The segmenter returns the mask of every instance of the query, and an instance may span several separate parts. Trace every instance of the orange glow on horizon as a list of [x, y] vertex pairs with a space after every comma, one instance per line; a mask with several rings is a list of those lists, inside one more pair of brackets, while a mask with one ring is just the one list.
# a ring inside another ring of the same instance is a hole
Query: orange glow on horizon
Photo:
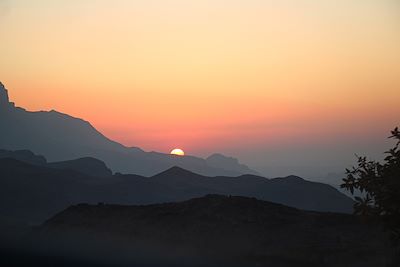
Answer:
[[177, 142], [191, 153], [246, 149], [279, 145], [286, 146], [294, 140], [298, 143], [313, 143], [333, 136], [352, 139], [372, 128], [387, 130], [398, 124], [400, 89], [400, 24], [397, 5], [392, 0], [372, 1], [309, 1], [305, 5], [298, 1], [230, 1], [218, 0], [190, 1], [182, 0], [160, 1], [52, 1], [48, 0], [28, 1], [15, 0], [0, 5], [0, 33], [3, 38], [0, 51], [0, 79], [9, 90], [10, 98], [16, 105], [33, 111], [54, 109], [87, 120], [108, 137], [129, 146], [137, 146], [146, 150], [167, 151]]

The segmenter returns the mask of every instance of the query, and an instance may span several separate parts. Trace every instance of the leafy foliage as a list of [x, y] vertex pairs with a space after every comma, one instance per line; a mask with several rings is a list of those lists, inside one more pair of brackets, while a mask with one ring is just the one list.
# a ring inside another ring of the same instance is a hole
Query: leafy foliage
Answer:
[[365, 216], [366, 218], [373, 219], [383, 222], [387, 229], [390, 230], [394, 238], [400, 242], [400, 148], [400, 132], [397, 126], [392, 132], [390, 137], [396, 140], [395, 146], [384, 154], [388, 155], [386, 156], [383, 163], [367, 160], [367, 157], [358, 157], [358, 166], [351, 169], [346, 169], [346, 173], [347, 177], [343, 180], [341, 187], [350, 191], [353, 195], [355, 190], [363, 192], [363, 197], [355, 197], [356, 202], [354, 208], [355, 214]]

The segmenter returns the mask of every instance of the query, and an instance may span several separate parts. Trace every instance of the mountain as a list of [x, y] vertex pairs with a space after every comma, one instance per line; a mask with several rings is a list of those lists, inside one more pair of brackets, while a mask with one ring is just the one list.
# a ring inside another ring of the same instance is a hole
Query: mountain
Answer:
[[105, 164], [105, 163], [97, 159], [88, 157], [65, 161], [53, 162], [47, 162], [47, 160], [44, 156], [37, 155], [32, 152], [28, 150], [20, 150], [14, 151], [4, 150], [0, 149], [0, 159], [9, 158], [18, 160], [29, 164], [41, 166], [56, 169], [67, 170], [71, 170], [92, 176], [99, 177], [104, 177], [111, 176], [112, 172]]
[[84, 202], [94, 204], [99, 202], [125, 204], [151, 204], [186, 200], [211, 194], [234, 195], [252, 197], [307, 210], [351, 213], [353, 204], [353, 200], [328, 185], [307, 181], [297, 177], [291, 177], [271, 179], [252, 175], [245, 175], [234, 177], [219, 176], [213, 177], [203, 176], [175, 166], [150, 178], [137, 175], [97, 175], [103, 173], [108, 174], [109, 170], [102, 163], [92, 159], [84, 159], [54, 164], [36, 165], [10, 158], [2, 158], [0, 162], [0, 207], [1, 215], [20, 221], [35, 223], [41, 222], [57, 212], [71, 205]]
[[0, 159], [5, 158], [12, 158], [17, 160], [35, 165], [45, 165], [47, 164], [47, 160], [44, 156], [37, 155], [32, 152], [28, 150], [19, 150], [13, 151], [0, 149]]
[[195, 197], [199, 197], [208, 194], [216, 194], [233, 195], [253, 197], [294, 207], [307, 210], [341, 212], [350, 213], [353, 209], [353, 200], [332, 187], [325, 184], [307, 181], [299, 177], [291, 176], [280, 178], [268, 179], [263, 177], [252, 175], [243, 175], [235, 177], [217, 176], [219, 177], [206, 177], [183, 169], [178, 167], [174, 167], [150, 178], [160, 184], [166, 186], [171, 190], [175, 191], [172, 197], [171, 201], [178, 201]]
[[1, 216], [11, 218], [17, 221], [29, 223], [38, 223], [61, 209], [78, 201], [90, 201], [93, 194], [86, 195], [90, 190], [90, 181], [99, 179], [70, 170], [62, 170], [29, 164], [9, 158], [0, 159], [0, 192], [0, 206]]
[[47, 254], [62, 255], [95, 263], [123, 264], [142, 262], [136, 266], [173, 266], [177, 265], [198, 266], [276, 266], [284, 267], [295, 266], [330, 266], [369, 267], [386, 266], [386, 258], [385, 237], [377, 226], [370, 224], [363, 224], [359, 218], [349, 215], [330, 213], [309, 212], [251, 198], [232, 196], [208, 195], [183, 202], [140, 206], [127, 206], [103, 204], [94, 205], [82, 204], [71, 206], [48, 220], [31, 235], [31, 240], [39, 240], [40, 247], [44, 247]]
[[218, 153], [216, 153], [206, 158], [206, 161], [208, 165], [213, 167], [216, 168], [221, 168], [226, 170], [230, 170], [234, 171], [238, 173], [249, 174], [255, 174], [248, 166], [239, 163], [238, 159], [232, 157], [228, 157]]
[[53, 168], [59, 169], [72, 170], [85, 174], [98, 177], [107, 177], [112, 175], [112, 171], [105, 165], [105, 163], [97, 159], [89, 157], [81, 158], [73, 160], [64, 161], [58, 162], [52, 162], [47, 164], [48, 167]]
[[220, 167], [217, 162], [191, 156], [182, 157], [154, 152], [146, 152], [136, 147], [126, 147], [109, 139], [99, 132], [88, 122], [53, 110], [49, 111], [29, 112], [22, 108], [15, 107], [14, 103], [9, 101], [8, 93], [3, 84], [0, 82], [0, 148], [10, 150], [30, 150], [45, 157], [50, 161], [64, 161], [79, 158], [91, 157], [103, 160], [114, 172], [131, 173], [149, 176], [153, 175], [173, 166], [179, 166], [186, 169], [209, 176], [224, 175], [233, 176], [243, 174], [257, 174], [256, 172], [234, 160], [227, 164], [223, 163]]

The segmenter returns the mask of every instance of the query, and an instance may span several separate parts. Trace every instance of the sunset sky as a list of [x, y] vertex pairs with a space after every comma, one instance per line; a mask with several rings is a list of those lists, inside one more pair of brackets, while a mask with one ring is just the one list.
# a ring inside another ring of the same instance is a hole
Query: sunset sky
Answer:
[[385, 139], [396, 125], [400, 126], [400, 4], [398, 0], [201, 0], [34, 0], [0, 0], [0, 79], [9, 90], [10, 97], [17, 105], [33, 111], [54, 109], [89, 121], [105, 135], [128, 146], [137, 146], [148, 151], [168, 152], [175, 147], [182, 148], [188, 155], [205, 156], [217, 152], [234, 156], [267, 176], [292, 174], [316, 176], [339, 171], [355, 162], [354, 153], [367, 154], [375, 158], [393, 143]]

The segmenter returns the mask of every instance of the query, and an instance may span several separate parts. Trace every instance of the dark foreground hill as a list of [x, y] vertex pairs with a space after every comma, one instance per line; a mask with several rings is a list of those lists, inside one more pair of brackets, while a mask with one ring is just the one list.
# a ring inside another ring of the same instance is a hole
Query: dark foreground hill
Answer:
[[[307, 212], [252, 198], [209, 195], [208, 196], [179, 203], [172, 203], [143, 206], [127, 206], [102, 204], [96, 205], [83, 204], [71, 206], [47, 221], [32, 234], [29, 240], [44, 255], [60, 255], [72, 259], [95, 263], [107, 263], [111, 264], [137, 262], [152, 264], [163, 263], [159, 266], [169, 266], [173, 264], [229, 266], [281, 266], [320, 266], [377, 267], [386, 265], [385, 238], [376, 226], [363, 224], [359, 219], [351, 215], [328, 213]], [[41, 240], [38, 244], [31, 240]]]
[[152, 177], [146, 177], [135, 175], [123, 175], [119, 174], [107, 176], [88, 175], [87, 172], [101, 173], [108, 172], [104, 164], [94, 159], [82, 159], [74, 161], [52, 164], [35, 165], [9, 158], [2, 158], [0, 162], [0, 218], [7, 218], [22, 222], [39, 223], [69, 206], [83, 202], [95, 204], [100, 202], [131, 205], [136, 204], [146, 204], [181, 201], [210, 194], [235, 195], [253, 197], [307, 210], [341, 212], [350, 213], [352, 209], [353, 201], [329, 185], [311, 182], [292, 176], [284, 178], [268, 179], [263, 177], [248, 175], [233, 177], [208, 177], [196, 174], [180, 168], [174, 167]]

